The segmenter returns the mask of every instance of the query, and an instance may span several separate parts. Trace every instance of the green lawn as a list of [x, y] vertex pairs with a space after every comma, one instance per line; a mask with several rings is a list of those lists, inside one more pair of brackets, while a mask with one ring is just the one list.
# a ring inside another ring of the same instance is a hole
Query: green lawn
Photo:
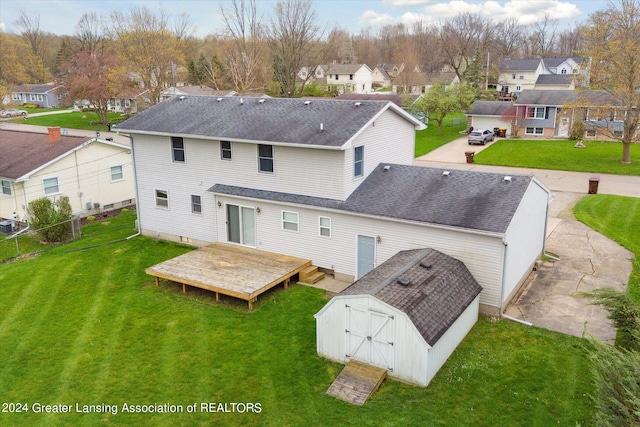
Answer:
[[[90, 130], [96, 130], [107, 131], [107, 127], [99, 123], [98, 115], [94, 112], [76, 112], [48, 115], [33, 117], [29, 117], [26, 123], [28, 124], [42, 126], [58, 126], [64, 128]], [[108, 116], [112, 123], [116, 123], [122, 121], [123, 117], [120, 113], [109, 113]], [[17, 123], [25, 123], [24, 119], [13, 119]]]
[[633, 264], [633, 272], [630, 278], [628, 291], [639, 304], [640, 302], [640, 198], [608, 195], [589, 195], [581, 200], [574, 208], [576, 218], [592, 228], [614, 240], [636, 255]]
[[466, 116], [462, 113], [457, 113], [446, 117], [443, 124], [442, 135], [438, 134], [438, 125], [434, 122], [430, 122], [427, 129], [416, 132], [415, 149], [415, 158], [428, 153], [445, 144], [464, 135], [459, 132], [466, 130]]
[[586, 148], [580, 149], [574, 148], [575, 141], [559, 140], [532, 140], [504, 139], [490, 145], [489, 147], [475, 155], [474, 162], [479, 164], [534, 168], [597, 173], [604, 173], [624, 175], [640, 175], [640, 144], [632, 144], [631, 149], [631, 157], [634, 163], [627, 165], [620, 163], [622, 156], [622, 144], [618, 142], [607, 142], [585, 141]]
[[[0, 265], [0, 388], [3, 402], [26, 403], [29, 413], [0, 413], [0, 425], [241, 425], [254, 424], [279, 426], [370, 425], [429, 425], [510, 426], [589, 425], [594, 411], [589, 396], [593, 391], [585, 340], [507, 321], [482, 318], [426, 390], [388, 379], [370, 401], [360, 408], [329, 397], [325, 392], [343, 366], [316, 357], [314, 315], [328, 300], [321, 290], [295, 285], [286, 290], [277, 289], [261, 297], [252, 313], [247, 311], [245, 302], [226, 298], [219, 304], [211, 294], [191, 289], [185, 296], [178, 285], [164, 282], [157, 288], [143, 269], [192, 249], [184, 246], [142, 237], [120, 240], [133, 233], [133, 211], [117, 217], [85, 227], [84, 238], [69, 245], [53, 248], [34, 258]], [[34, 413], [32, 404], [118, 405], [118, 415], [107, 413], [71, 414]], [[169, 404], [186, 406], [197, 403], [197, 413], [121, 413], [124, 402], [130, 405]], [[261, 413], [204, 413], [198, 405], [209, 402], [261, 404]]]

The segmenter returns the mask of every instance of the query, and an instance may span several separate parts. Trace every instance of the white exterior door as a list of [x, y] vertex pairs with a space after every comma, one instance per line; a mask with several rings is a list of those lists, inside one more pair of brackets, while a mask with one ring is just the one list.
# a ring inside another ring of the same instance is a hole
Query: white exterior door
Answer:
[[376, 243], [374, 237], [361, 235], [357, 235], [357, 264], [356, 279], [359, 279], [370, 271], [375, 267], [375, 247]]
[[393, 371], [394, 363], [393, 351], [394, 335], [394, 326], [393, 324], [394, 316], [360, 307], [346, 305], [347, 314], [346, 318], [347, 324], [345, 329], [346, 337], [346, 346], [347, 352], [346, 357], [389, 370]]

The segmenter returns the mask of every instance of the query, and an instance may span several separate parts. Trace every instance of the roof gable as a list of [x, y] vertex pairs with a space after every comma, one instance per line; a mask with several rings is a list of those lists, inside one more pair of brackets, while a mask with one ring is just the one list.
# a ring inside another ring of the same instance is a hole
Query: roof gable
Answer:
[[433, 346], [438, 340], [481, 292], [481, 287], [462, 262], [433, 249], [417, 249], [415, 250], [401, 251], [371, 271], [340, 293], [339, 296], [368, 294], [406, 313], [418, 331], [429, 345]]
[[158, 104], [121, 123], [117, 128], [121, 132], [191, 136], [202, 138], [231, 140], [261, 143], [286, 144], [332, 148], [341, 148], [360, 133], [373, 120], [388, 109], [394, 111], [418, 129], [425, 128], [423, 124], [392, 103], [379, 101], [344, 101], [329, 99], [254, 98], [250, 97], [230, 97], [180, 96]]

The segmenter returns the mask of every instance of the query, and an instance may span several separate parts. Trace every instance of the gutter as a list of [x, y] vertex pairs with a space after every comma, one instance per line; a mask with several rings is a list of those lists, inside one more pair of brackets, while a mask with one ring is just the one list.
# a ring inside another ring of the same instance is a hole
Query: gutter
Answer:
[[125, 238], [127, 241], [133, 238], [141, 235], [141, 227], [140, 214], [139, 216], [140, 211], [139, 206], [140, 206], [139, 201], [138, 185], [136, 171], [136, 163], [134, 147], [133, 141], [133, 137], [131, 135], [127, 135], [130, 140], [130, 147], [132, 159], [133, 170], [134, 186], [136, 201], [137, 221], [136, 219], [137, 227], [137, 231], [136, 233]]
[[501, 313], [501, 317], [502, 317], [508, 320], [518, 323], [528, 326], [533, 326], [533, 324], [529, 322], [519, 319], [509, 316], [503, 313]]

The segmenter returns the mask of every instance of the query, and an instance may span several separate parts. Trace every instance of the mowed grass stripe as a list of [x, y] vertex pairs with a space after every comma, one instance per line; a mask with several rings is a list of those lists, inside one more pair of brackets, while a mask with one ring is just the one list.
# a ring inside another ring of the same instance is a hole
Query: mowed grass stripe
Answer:
[[[20, 378], [29, 377], [34, 384], [40, 383], [48, 388], [50, 378], [42, 374], [47, 371], [41, 369], [42, 363], [48, 358], [51, 347], [47, 342], [47, 338], [58, 335], [52, 332], [56, 323], [55, 316], [50, 316], [56, 307], [63, 303], [64, 296], [60, 289], [66, 284], [65, 276], [75, 269], [75, 263], [67, 263], [62, 270], [56, 266], [55, 270], [61, 274], [59, 276], [53, 275], [51, 269], [44, 266], [32, 270], [35, 274], [30, 277], [23, 277], [12, 282], [13, 286], [24, 290], [7, 317], [3, 321], [1, 339], [3, 344], [0, 348], [0, 373], [0, 389], [5, 389], [13, 383], [13, 378]], [[25, 318], [31, 319], [26, 326], [21, 320]]]

